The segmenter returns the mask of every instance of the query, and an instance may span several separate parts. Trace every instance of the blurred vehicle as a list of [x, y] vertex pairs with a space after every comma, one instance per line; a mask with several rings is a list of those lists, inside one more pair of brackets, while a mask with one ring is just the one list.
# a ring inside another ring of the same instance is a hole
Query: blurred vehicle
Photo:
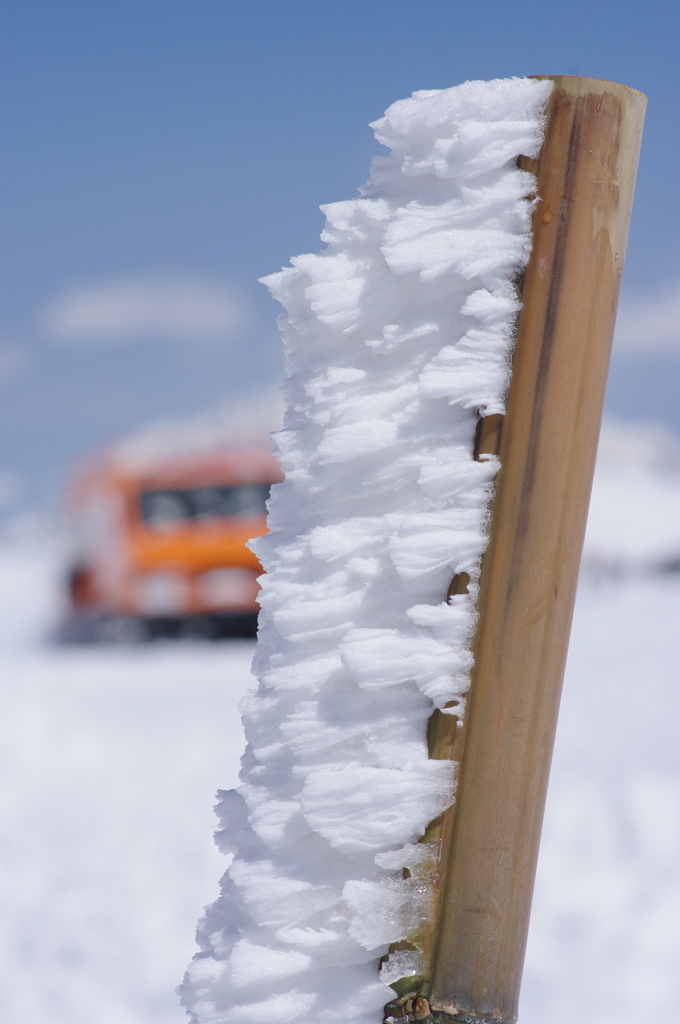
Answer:
[[234, 448], [197, 456], [164, 458], [139, 465], [105, 457], [90, 466], [75, 482], [68, 499], [69, 537], [68, 610], [60, 638], [75, 641], [103, 639], [131, 640], [180, 635], [213, 638], [224, 636], [253, 636], [256, 631], [259, 560], [246, 546], [247, 540], [266, 533], [266, 501], [272, 484], [282, 479], [278, 463], [266, 448]]

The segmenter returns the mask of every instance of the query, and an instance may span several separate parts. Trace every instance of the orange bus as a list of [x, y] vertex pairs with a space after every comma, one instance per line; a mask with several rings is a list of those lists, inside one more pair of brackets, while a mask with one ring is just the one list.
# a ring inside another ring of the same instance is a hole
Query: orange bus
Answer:
[[133, 639], [173, 636], [217, 637], [230, 635], [249, 636], [256, 634], [258, 576], [263, 571], [256, 557], [246, 546], [246, 540], [266, 533], [266, 501], [272, 484], [283, 479], [278, 463], [265, 448], [235, 448], [189, 458], [164, 459], [139, 467], [106, 457], [89, 467], [75, 482], [68, 500], [69, 537], [68, 610], [61, 637], [68, 640]]

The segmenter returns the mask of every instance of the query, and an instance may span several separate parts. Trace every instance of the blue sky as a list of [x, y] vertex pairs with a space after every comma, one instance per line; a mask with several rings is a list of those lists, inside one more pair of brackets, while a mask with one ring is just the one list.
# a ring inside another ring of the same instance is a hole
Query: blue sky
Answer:
[[[454, 0], [251, 0], [247, 4], [216, 0], [0, 0], [0, 483], [10, 473], [20, 480], [17, 502], [43, 501], [58, 491], [67, 468], [79, 456], [152, 419], [190, 414], [277, 378], [281, 370], [274, 305], [256, 279], [286, 263], [292, 254], [319, 248], [320, 203], [349, 197], [366, 177], [371, 156], [379, 149], [367, 127], [391, 102], [419, 88], [447, 87], [467, 79], [538, 73], [570, 73], [617, 80], [646, 92], [650, 100], [627, 263], [624, 301], [631, 326], [614, 361], [608, 408], [621, 416], [663, 419], [680, 431], [680, 304], [679, 84], [680, 4], [635, 0], [514, 4], [490, 0], [465, 5]], [[165, 328], [139, 306], [150, 295], [175, 293], [180, 324]], [[105, 319], [115, 296], [125, 295], [132, 311], [124, 323]], [[189, 329], [201, 293], [212, 306], [212, 319]]]

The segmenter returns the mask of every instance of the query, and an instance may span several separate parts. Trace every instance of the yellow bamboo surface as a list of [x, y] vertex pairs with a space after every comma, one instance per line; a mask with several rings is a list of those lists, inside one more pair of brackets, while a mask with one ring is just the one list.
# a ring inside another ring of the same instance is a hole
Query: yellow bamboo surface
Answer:
[[533, 221], [533, 252], [524, 276], [512, 380], [505, 419], [482, 434], [502, 458], [492, 510], [490, 545], [483, 559], [472, 685], [463, 729], [451, 716], [437, 715], [430, 729], [431, 756], [461, 760], [455, 808], [430, 833], [442, 838], [439, 923], [435, 932], [430, 1005], [456, 1020], [515, 1021], [544, 806], [596, 450], [646, 102], [644, 95], [620, 84], [558, 75], [549, 101], [545, 139], [538, 161], [520, 161], [537, 175], [539, 198]]

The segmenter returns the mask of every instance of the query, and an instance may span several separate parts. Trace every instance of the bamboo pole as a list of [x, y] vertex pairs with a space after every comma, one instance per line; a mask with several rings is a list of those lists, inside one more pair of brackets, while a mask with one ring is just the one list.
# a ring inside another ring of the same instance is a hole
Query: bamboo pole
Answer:
[[431, 757], [450, 757], [461, 762], [456, 805], [430, 829], [442, 842], [439, 923], [434, 939], [432, 981], [423, 988], [437, 1021], [513, 1022], [516, 1018], [539, 841], [597, 444], [646, 100], [640, 92], [614, 83], [558, 75], [549, 101], [545, 138], [538, 161], [519, 161], [537, 174], [539, 202], [534, 213], [532, 255], [523, 280], [512, 379], [504, 422], [481, 430], [480, 450], [499, 450], [501, 462], [492, 509], [490, 544], [483, 561], [469, 708], [462, 729], [453, 716], [436, 714], [430, 729]]

